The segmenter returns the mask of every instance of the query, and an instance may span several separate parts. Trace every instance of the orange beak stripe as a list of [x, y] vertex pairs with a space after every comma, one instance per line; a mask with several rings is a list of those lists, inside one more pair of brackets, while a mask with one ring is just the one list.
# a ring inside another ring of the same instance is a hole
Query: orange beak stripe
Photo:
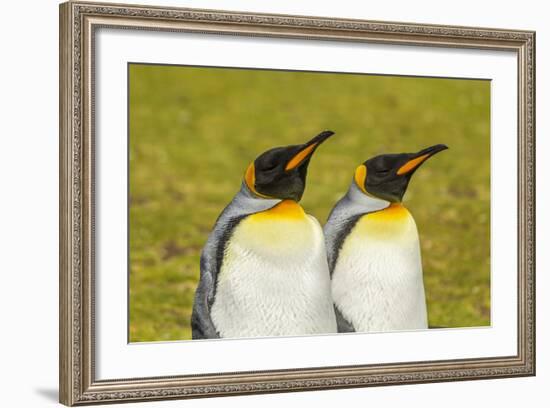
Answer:
[[287, 164], [285, 168], [286, 171], [291, 170], [295, 168], [301, 164], [311, 153], [317, 145], [319, 143], [313, 143], [297, 153]]
[[430, 154], [426, 154], [413, 159], [412, 159], [406, 163], [397, 171], [397, 175], [402, 175], [407, 173], [413, 170], [418, 166], [430, 156]]

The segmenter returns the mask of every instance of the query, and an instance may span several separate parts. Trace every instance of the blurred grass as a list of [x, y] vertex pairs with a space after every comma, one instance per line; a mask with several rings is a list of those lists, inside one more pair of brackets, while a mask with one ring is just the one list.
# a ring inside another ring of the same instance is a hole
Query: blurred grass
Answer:
[[431, 160], [414, 175], [405, 198], [405, 203], [415, 217], [420, 233], [430, 325], [450, 327], [490, 325], [490, 81], [204, 68], [131, 64], [130, 69], [130, 221], [130, 342], [189, 339], [193, 296], [199, 274], [200, 252], [217, 217], [239, 188], [245, 167], [261, 152], [275, 146], [302, 143], [326, 128], [338, 133], [315, 154], [310, 165], [303, 207], [323, 223], [333, 205], [346, 191], [356, 166], [371, 156], [382, 153], [415, 151], [437, 143], [446, 143], [450, 149]]

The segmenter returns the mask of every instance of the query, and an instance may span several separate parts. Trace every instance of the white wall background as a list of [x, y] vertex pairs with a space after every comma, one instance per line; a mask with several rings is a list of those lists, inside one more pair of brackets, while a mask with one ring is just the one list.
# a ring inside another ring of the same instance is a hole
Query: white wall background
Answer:
[[[1, 406], [54, 406], [57, 400], [58, 354], [57, 284], [58, 107], [58, 2], [54, 0], [28, 0], [24, 2], [5, 2], [2, 6], [2, 20], [0, 24], [0, 223], [0, 372], [3, 386], [0, 395]], [[550, 380], [550, 323], [546, 315], [550, 310], [550, 256], [545, 249], [550, 241], [550, 218], [545, 210], [550, 204], [550, 189], [546, 182], [544, 163], [550, 159], [550, 121], [547, 113], [550, 109], [550, 14], [542, 1], [526, 0], [519, 2], [462, 0], [458, 2], [408, 0], [373, 2], [342, 0], [329, 2], [280, 0], [269, 2], [255, 2], [251, 0], [149, 0], [159, 4], [206, 8], [431, 23], [537, 30], [537, 57], [538, 211], [537, 314], [538, 376], [533, 378], [494, 380], [316, 392], [149, 403], [140, 406], [165, 406], [212, 407], [221, 404], [240, 407], [293, 405], [348, 406], [420, 406], [427, 407], [502, 406], [547, 406]]]

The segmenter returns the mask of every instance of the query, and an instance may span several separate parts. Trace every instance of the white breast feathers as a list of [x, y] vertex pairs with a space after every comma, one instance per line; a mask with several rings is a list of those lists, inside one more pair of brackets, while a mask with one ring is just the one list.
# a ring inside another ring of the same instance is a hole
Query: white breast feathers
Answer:
[[427, 315], [418, 234], [414, 220], [408, 211], [400, 205], [393, 205], [384, 210], [365, 215], [360, 218], [345, 240], [339, 253], [333, 273], [332, 284], [332, 293], [335, 303], [342, 314], [354, 327], [357, 332], [427, 329]]
[[227, 243], [222, 265], [218, 278], [215, 298], [212, 310], [212, 319], [221, 337], [286, 336], [336, 332], [336, 324], [330, 292], [330, 282], [323, 234], [318, 222], [294, 202], [283, 201], [274, 208], [248, 217], [240, 222]]

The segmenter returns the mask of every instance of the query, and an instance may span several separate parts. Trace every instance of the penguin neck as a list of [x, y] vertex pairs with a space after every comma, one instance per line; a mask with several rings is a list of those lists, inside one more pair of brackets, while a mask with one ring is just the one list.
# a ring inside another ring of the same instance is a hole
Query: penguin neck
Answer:
[[250, 190], [245, 181], [242, 182], [241, 188], [232, 201], [232, 205], [237, 207], [241, 209], [243, 213], [247, 213], [249, 214], [266, 210], [274, 207], [278, 205], [283, 200], [274, 198], [272, 199], [268, 199], [260, 197]]
[[363, 207], [368, 212], [379, 211], [388, 208], [393, 204], [389, 201], [385, 200], [366, 194], [356, 185], [355, 181], [352, 181], [349, 189], [346, 195], [346, 199], [358, 206]]

